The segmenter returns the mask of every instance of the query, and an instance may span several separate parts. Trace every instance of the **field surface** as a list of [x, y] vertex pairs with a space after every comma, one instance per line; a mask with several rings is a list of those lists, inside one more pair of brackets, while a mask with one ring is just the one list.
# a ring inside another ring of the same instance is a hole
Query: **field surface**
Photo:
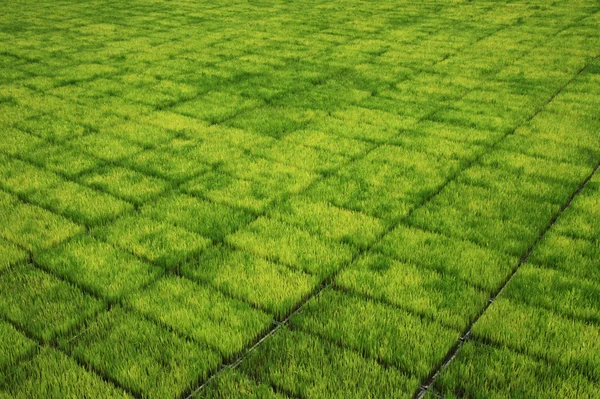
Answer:
[[280, 398], [600, 398], [600, 127], [600, 2], [596, 0], [548, 1], [403, 1], [5, 0], [0, 3], [0, 398]]

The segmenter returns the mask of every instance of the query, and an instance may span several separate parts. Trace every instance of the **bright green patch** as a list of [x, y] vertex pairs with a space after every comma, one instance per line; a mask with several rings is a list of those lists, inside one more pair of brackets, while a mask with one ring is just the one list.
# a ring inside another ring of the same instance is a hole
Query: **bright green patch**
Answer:
[[[2, 340], [0, 340], [0, 370], [3, 370], [8, 367], [14, 366], [16, 362], [32, 351], [36, 347], [36, 343], [25, 336], [8, 323], [1, 321], [0, 324], [0, 336], [2, 336]], [[2, 378], [0, 375], [0, 386]]]
[[337, 270], [352, 259], [353, 250], [345, 245], [326, 241], [313, 236], [305, 231], [281, 222], [265, 218], [260, 218], [247, 227], [226, 238], [226, 240], [237, 247], [268, 259], [280, 262], [301, 270], [323, 277], [329, 275]]
[[118, 299], [155, 279], [160, 273], [159, 269], [141, 261], [132, 255], [105, 243], [100, 242], [87, 235], [83, 235], [42, 253], [36, 255], [35, 261], [44, 267], [61, 276], [99, 295], [112, 300]]
[[25, 399], [37, 397], [42, 397], [50, 399], [59, 399], [69, 397], [100, 397], [109, 399], [118, 398], [132, 398], [124, 391], [105, 381], [99, 376], [80, 366], [72, 359], [57, 350], [45, 347], [30, 361], [22, 363], [4, 378], [0, 378], [0, 398], [5, 392], [6, 398]]
[[65, 341], [63, 345], [73, 356], [101, 371], [140, 396], [149, 397], [175, 397], [192, 388], [199, 378], [203, 378], [219, 364], [220, 358], [215, 352], [189, 341], [183, 339], [173, 333], [150, 322], [133, 313], [129, 313], [117, 307], [99, 317], [87, 325], [84, 333], [69, 341]]
[[83, 182], [87, 184], [107, 192], [136, 204], [140, 204], [151, 199], [167, 189], [169, 184], [157, 178], [147, 176], [138, 172], [123, 168], [114, 167], [96, 172], [83, 178]]
[[488, 398], [497, 399], [510, 397], [515, 398], [558, 398], [573, 399], [586, 398], [591, 399], [597, 396], [598, 390], [596, 383], [587, 379], [574, 368], [551, 362], [540, 360], [517, 353], [504, 348], [498, 348], [471, 342], [467, 342], [460, 350], [457, 357], [451, 365], [443, 371], [435, 385], [431, 390], [438, 392], [446, 398], [470, 397], [475, 398]]
[[11, 198], [10, 207], [5, 207], [3, 203], [0, 203], [0, 236], [18, 244], [23, 247], [31, 251], [35, 251], [52, 246], [82, 231], [82, 227], [71, 222], [62, 217], [40, 208], [33, 206], [24, 204]]
[[591, 321], [600, 325], [600, 288], [596, 282], [575, 278], [568, 274], [553, 270], [524, 265], [517, 273], [507, 286], [503, 294], [512, 300], [524, 303], [528, 305], [547, 309], [564, 315]]
[[92, 224], [112, 219], [121, 213], [131, 209], [131, 206], [113, 197], [69, 181], [65, 181], [56, 174], [18, 160], [6, 159], [0, 166], [0, 174], [2, 178], [1, 185], [8, 190], [21, 194], [29, 201], [63, 215], [81, 223]]
[[224, 246], [216, 246], [204, 251], [199, 258], [188, 262], [181, 266], [181, 272], [189, 278], [213, 285], [233, 296], [241, 299], [281, 317], [287, 314], [302, 298], [306, 296], [318, 285], [319, 281], [317, 277], [292, 269], [280, 264], [271, 262], [247, 252], [234, 250]]
[[538, 245], [534, 249], [530, 258], [530, 262], [542, 265], [542, 266], [562, 271], [566, 274], [595, 281], [600, 278], [600, 269], [598, 266], [598, 259], [600, 259], [600, 241], [595, 242], [591, 241], [572, 238], [558, 234], [554, 234], [551, 230], [550, 234], [545, 235]]
[[264, 212], [269, 207], [272, 202], [281, 197], [283, 193], [275, 191], [267, 184], [262, 184], [247, 180], [238, 179], [228, 174], [220, 172], [209, 172], [198, 177], [183, 186], [184, 191], [205, 197], [215, 202], [241, 208], [254, 213]]
[[411, 224], [458, 238], [467, 239], [491, 249], [505, 251], [510, 254], [516, 256], [523, 254], [545, 228], [552, 218], [559, 211], [560, 205], [544, 202], [534, 202], [502, 191], [498, 189], [492, 189], [455, 183], [451, 183], [436, 197], [424, 207], [416, 211], [409, 220]]
[[492, 292], [500, 287], [512, 269], [516, 268], [519, 259], [495, 251], [484, 248], [468, 241], [454, 239], [438, 234], [403, 225], [399, 225], [382, 239], [376, 248], [383, 253], [398, 260], [424, 266], [438, 271], [446, 275], [454, 275]]
[[254, 309], [248, 305], [228, 298], [213, 289], [202, 286], [184, 278], [174, 277], [165, 277], [141, 293], [135, 294], [127, 299], [127, 303], [140, 312], [201, 343], [206, 344], [227, 356], [231, 356], [253, 341], [257, 336], [269, 326], [271, 317], [264, 313]]
[[496, 151], [485, 156], [481, 160], [482, 164], [491, 168], [498, 168], [507, 170], [517, 175], [522, 175], [557, 181], [574, 191], [577, 187], [585, 178], [589, 172], [589, 168], [582, 166], [569, 163], [552, 162], [541, 158], [530, 157], [525, 155], [501, 151]]
[[175, 195], [163, 197], [155, 203], [149, 204], [143, 207], [141, 211], [142, 215], [151, 217], [158, 220], [166, 221], [175, 225], [180, 226], [214, 240], [221, 240], [228, 234], [234, 231], [248, 223], [252, 220], [252, 216], [242, 210], [236, 209], [223, 205], [199, 199], [191, 196], [175, 194]]
[[405, 215], [413, 206], [426, 198], [453, 173], [458, 164], [457, 160], [443, 159], [423, 153], [409, 151], [400, 147], [390, 146], [383, 146], [371, 152], [364, 158], [343, 168], [336, 174], [320, 182], [309, 191], [308, 195], [315, 200], [327, 200], [338, 206], [360, 211], [388, 220], [392, 220]]
[[295, 199], [276, 208], [270, 215], [276, 218], [323, 236], [363, 248], [375, 241], [384, 231], [384, 223], [377, 219], [361, 213], [338, 208], [326, 203], [314, 203], [304, 200]]
[[459, 176], [457, 180], [462, 183], [469, 185], [483, 188], [500, 192], [503, 194], [518, 197], [523, 197], [532, 201], [540, 201], [561, 204], [565, 203], [569, 198], [574, 190], [573, 186], [565, 185], [564, 183], [522, 173], [509, 171], [494, 167], [486, 167], [477, 165], [466, 170]]
[[262, 158], [246, 157], [223, 165], [222, 170], [229, 173], [238, 178], [252, 181], [271, 192], [286, 194], [295, 194], [306, 188], [317, 177], [313, 173], [290, 166], [278, 163], [268, 161]]
[[148, 174], [153, 175], [170, 180], [181, 181], [193, 177], [209, 170], [209, 165], [195, 158], [190, 158], [186, 152], [180, 151], [173, 151], [164, 147], [160, 148], [144, 151], [125, 161], [140, 170]]
[[511, 299], [500, 298], [491, 306], [475, 325], [473, 329], [473, 334], [480, 339], [497, 344], [504, 345], [527, 354], [542, 357], [565, 366], [577, 368], [583, 373], [596, 380], [600, 375], [600, 331], [597, 326], [567, 318], [550, 311], [537, 307], [522, 304]]
[[392, 141], [403, 130], [413, 127], [418, 122], [416, 118], [405, 116], [395, 115], [382, 111], [357, 107], [353, 107], [348, 109], [334, 112], [332, 118], [324, 118], [314, 125], [319, 130], [348, 138], [384, 143]]
[[600, 154], [600, 150], [589, 147], [581, 146], [577, 145], [577, 143], [559, 142], [549, 138], [542, 138], [535, 135], [520, 134], [516, 134], [508, 137], [500, 144], [499, 148], [508, 151], [520, 153], [533, 157], [548, 159], [558, 163], [573, 163], [592, 167], [597, 161]]
[[465, 162], [473, 160], [485, 151], [486, 147], [479, 145], [468, 143], [462, 143], [457, 141], [453, 141], [440, 137], [421, 132], [403, 132], [393, 140], [391, 142], [404, 148], [429, 154], [439, 157], [454, 159]]
[[166, 129], [150, 125], [146, 125], [133, 122], [128, 122], [123, 124], [119, 124], [103, 130], [102, 133], [145, 146], [155, 146], [171, 139], [175, 137], [175, 133]]
[[0, 276], [0, 313], [9, 320], [45, 342], [53, 339], [60, 335], [65, 334], [98, 311], [103, 307], [102, 302], [87, 295], [71, 285], [30, 265], [23, 265], [13, 268]]
[[23, 154], [27, 159], [53, 172], [65, 175], [71, 178], [94, 169], [100, 165], [101, 161], [91, 156], [69, 147], [58, 145], [50, 145], [44, 144], [38, 148]]
[[94, 230], [94, 233], [103, 239], [122, 248], [168, 268], [172, 268], [182, 261], [199, 252], [209, 244], [209, 240], [201, 236], [178, 227], [163, 222], [159, 222], [145, 218], [133, 216], [128, 216], [118, 220], [114, 223]]
[[562, 215], [553, 227], [553, 232], [575, 238], [585, 239], [593, 241], [600, 242], [600, 229], [597, 227], [600, 226], [600, 187], [598, 184], [598, 174], [597, 172]]
[[139, 119], [145, 123], [174, 131], [180, 133], [184, 133], [187, 135], [193, 135], [206, 130], [208, 125], [208, 123], [198, 119], [192, 118], [176, 113], [168, 111], [156, 111], [144, 116]]
[[350, 347], [370, 357], [392, 365], [420, 379], [424, 379], [433, 367], [437, 365], [459, 337], [460, 333], [396, 308], [369, 300], [361, 299], [328, 289], [310, 301], [304, 309], [292, 318], [292, 326], [327, 338], [345, 347]]
[[315, 130], [299, 130], [286, 135], [281, 142], [288, 143], [292, 143], [296, 145], [300, 145], [322, 150], [328, 153], [332, 153], [348, 157], [356, 157], [374, 146], [362, 141], [341, 137]]
[[258, 106], [261, 102], [254, 100], [249, 100], [237, 95], [216, 91], [212, 91], [197, 99], [185, 102], [175, 107], [174, 110], [177, 112], [204, 120], [210, 123], [218, 123], [232, 117], [241, 112]]
[[52, 115], [36, 115], [16, 124], [16, 127], [33, 135], [52, 142], [59, 142], [79, 137], [86, 133], [86, 127], [72, 121], [64, 120]]
[[46, 187], [39, 191], [27, 196], [30, 201], [62, 215], [66, 216], [75, 221], [87, 225], [94, 225], [100, 223], [109, 221], [124, 213], [133, 209], [133, 206], [112, 196], [89, 188], [72, 182], [66, 182], [59, 184]]
[[95, 134], [89, 134], [79, 139], [73, 140], [71, 142], [75, 148], [85, 152], [103, 160], [111, 162], [127, 159], [140, 152], [144, 149], [141, 146], [114, 136]]
[[0, 153], [11, 155], [16, 155], [28, 152], [44, 142], [40, 139], [25, 132], [11, 128], [6, 128], [4, 125], [0, 131]]
[[392, 368], [385, 368], [372, 360], [365, 359], [357, 352], [341, 348], [329, 342], [307, 334], [285, 328], [272, 337], [257, 350], [252, 352], [240, 367], [242, 371], [259, 380], [266, 381], [286, 391], [302, 397], [321, 398], [343, 397], [348, 398], [381, 397], [405, 397], [418, 387], [418, 381]]
[[0, 272], [8, 268], [12, 265], [16, 264], [21, 263], [28, 259], [29, 257], [28, 253], [24, 250], [9, 242], [1, 238], [0, 239]]
[[12, 192], [23, 195], [36, 193], [42, 189], [52, 185], [60, 184], [63, 180], [56, 174], [17, 159], [0, 157], [0, 186], [5, 189]]
[[398, 306], [404, 309], [438, 321], [458, 329], [464, 329], [477, 314], [479, 309], [486, 303], [488, 295], [449, 275], [444, 275], [434, 271], [421, 268], [411, 264], [395, 261], [382, 255], [367, 253], [339, 274], [335, 281], [336, 286], [379, 300]]
[[281, 138], [290, 132], [301, 129], [311, 120], [311, 113], [301, 110], [288, 107], [277, 108], [275, 107], [262, 107], [242, 114], [232, 119], [228, 124], [246, 130], [263, 135], [267, 135], [276, 138]]
[[259, 152], [262, 155], [269, 159], [285, 164], [294, 166], [298, 168], [316, 172], [326, 172], [337, 168], [349, 160], [348, 158], [342, 155], [303, 145], [289, 142], [289, 141], [282, 140], [269, 148]]
[[268, 384], [256, 382], [240, 372], [228, 369], [221, 373], [214, 379], [209, 382], [197, 395], [192, 397], [196, 399], [285, 399], [287, 396], [273, 391], [273, 388]]

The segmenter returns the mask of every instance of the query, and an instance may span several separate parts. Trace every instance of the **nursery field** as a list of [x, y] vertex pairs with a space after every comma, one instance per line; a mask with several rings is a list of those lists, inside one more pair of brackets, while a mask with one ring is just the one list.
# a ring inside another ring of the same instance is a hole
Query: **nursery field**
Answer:
[[400, 1], [8, 0], [0, 3], [0, 398], [430, 398], [600, 398], [600, 136], [600, 0]]

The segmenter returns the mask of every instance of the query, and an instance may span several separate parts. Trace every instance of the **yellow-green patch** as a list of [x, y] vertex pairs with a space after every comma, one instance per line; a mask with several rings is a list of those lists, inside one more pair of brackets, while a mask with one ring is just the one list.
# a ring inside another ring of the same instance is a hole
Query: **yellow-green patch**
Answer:
[[35, 261], [45, 268], [93, 292], [110, 300], [116, 300], [157, 278], [161, 269], [143, 262], [129, 253], [94, 239], [87, 235], [83, 235], [36, 255]]
[[266, 310], [280, 318], [287, 314], [301, 299], [309, 294], [319, 283], [319, 279], [315, 276], [298, 271], [281, 264], [271, 262], [265, 259], [247, 252], [234, 250], [225, 246], [220, 245], [205, 250], [201, 256], [186, 263], [181, 268], [182, 274], [194, 280], [210, 284], [231, 295]]
[[109, 169], [100, 170], [84, 177], [82, 181], [87, 184], [134, 203], [140, 204], [155, 197], [168, 188], [168, 183], [158, 178], [147, 176], [143, 174], [129, 169], [119, 167], [107, 168]]
[[225, 236], [250, 222], [254, 218], [250, 215], [242, 210], [223, 205], [186, 195], [177, 194], [170, 196], [166, 196], [154, 203], [148, 204], [141, 209], [141, 214], [159, 220], [165, 221], [184, 228], [215, 240], [222, 240]]
[[151, 261], [168, 268], [172, 268], [185, 260], [198, 253], [211, 242], [207, 239], [197, 234], [164, 222], [160, 222], [150, 219], [132, 215], [124, 217], [109, 225], [95, 229], [93, 233], [110, 243], [132, 252]]
[[204, 286], [181, 277], [165, 277], [142, 292], [132, 295], [125, 302], [141, 313], [201, 343], [217, 350], [225, 356], [231, 356], [250, 344], [260, 334], [268, 328], [271, 321], [270, 316], [242, 302], [228, 298], [213, 288]]
[[0, 378], [0, 397], [6, 394], [6, 398], [24, 399], [36, 397], [42, 397], [52, 399], [59, 399], [67, 397], [100, 397], [109, 399], [118, 398], [133, 398], [123, 390], [106, 381], [102, 377], [79, 365], [75, 360], [56, 350], [49, 347], [45, 347], [30, 361], [23, 362], [4, 378]]
[[97, 370], [107, 375], [124, 387], [140, 396], [149, 397], [175, 397], [192, 388], [197, 381], [216, 369], [221, 359], [215, 352], [185, 339], [135, 314], [116, 307], [86, 325], [85, 331], [72, 340], [64, 340], [61, 345], [77, 359], [92, 366]]
[[315, 237], [303, 230], [285, 223], [263, 217], [254, 222], [247, 227], [227, 237], [226, 241], [239, 248], [274, 261], [280, 262], [295, 268], [323, 277], [328, 276], [350, 261], [355, 251], [350, 246]]
[[97, 312], [104, 306], [102, 302], [82, 292], [77, 288], [65, 282], [30, 265], [20, 265], [0, 275], [0, 285], [2, 289], [0, 293], [0, 313], [9, 320], [29, 332], [42, 341], [46, 342], [66, 333]]

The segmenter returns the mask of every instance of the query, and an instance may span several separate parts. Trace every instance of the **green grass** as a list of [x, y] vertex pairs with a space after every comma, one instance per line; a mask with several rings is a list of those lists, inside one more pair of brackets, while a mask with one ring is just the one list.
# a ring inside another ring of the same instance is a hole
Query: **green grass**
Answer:
[[310, 171], [324, 173], [334, 170], [349, 160], [349, 158], [341, 154], [284, 140], [281, 140], [281, 142], [271, 146], [270, 148], [260, 151], [258, 153], [271, 160], [290, 165]]
[[219, 204], [224, 204], [243, 209], [255, 214], [264, 212], [272, 203], [280, 198], [281, 194], [273, 190], [268, 185], [247, 180], [239, 179], [234, 177], [229, 174], [217, 171], [211, 171], [187, 182], [183, 187], [184, 191], [191, 194], [204, 197]]
[[141, 204], [157, 196], [162, 192], [168, 189], [168, 184], [160, 179], [144, 175], [144, 174], [123, 168], [111, 168], [102, 170], [86, 176], [81, 180], [91, 186], [109, 193], [135, 204]]
[[532, 253], [531, 262], [545, 267], [555, 269], [578, 278], [596, 281], [598, 276], [597, 260], [600, 255], [600, 234], [595, 224], [598, 218], [597, 203], [597, 194], [600, 188], [596, 174], [590, 181], [587, 187], [574, 200], [571, 205], [557, 222], [550, 234], [544, 237]]
[[403, 225], [399, 225], [382, 239], [375, 247], [382, 253], [400, 261], [409, 262], [441, 272], [442, 274], [453, 275], [482, 288], [490, 291], [498, 288], [510, 270], [516, 268], [518, 262], [517, 258], [509, 256], [497, 251], [486, 249], [469, 241], [453, 239], [443, 235]]
[[54, 349], [44, 348], [32, 360], [22, 364], [1, 380], [0, 395], [6, 395], [6, 398], [21, 398], [42, 397], [55, 399], [78, 396], [112, 398], [131, 398], [132, 396], [117, 388], [92, 372], [77, 364], [73, 359]]
[[126, 160], [126, 163], [148, 174], [178, 182], [188, 179], [209, 170], [209, 166], [200, 160], [188, 157], [188, 153], [181, 150], [179, 146], [172, 145], [167, 148], [161, 147], [141, 152]]
[[248, 223], [252, 220], [252, 216], [242, 210], [185, 195], [176, 194], [172, 196], [165, 196], [155, 203], [148, 204], [142, 208], [141, 213], [158, 220], [163, 220], [218, 241], [223, 239], [227, 235], [237, 230]]
[[262, 399], [284, 399], [289, 397], [280, 393], [274, 392], [273, 388], [268, 384], [264, 383], [257, 383], [243, 374], [229, 369], [225, 371], [212, 381], [201, 391], [192, 397], [197, 398], [215, 398], [223, 399], [227, 398]]
[[42, 252], [35, 257], [35, 261], [46, 269], [95, 293], [110, 300], [116, 300], [157, 278], [160, 274], [160, 269], [149, 264], [141, 261], [132, 255], [126, 252], [94, 239], [87, 235], [82, 235], [49, 250]]
[[4, 370], [18, 362], [18, 360], [34, 350], [36, 346], [35, 342], [29, 339], [17, 330], [11, 325], [5, 322], [0, 322], [0, 329], [3, 339], [0, 345], [0, 370]]
[[504, 293], [507, 297], [534, 307], [543, 308], [565, 315], [600, 324], [600, 288], [592, 281], [578, 278], [554, 270], [529, 266], [521, 268]]
[[331, 239], [342, 242], [362, 248], [366, 248], [376, 240], [384, 231], [384, 223], [377, 219], [363, 214], [342, 209], [323, 202], [316, 203], [299, 199], [282, 205], [276, 208], [271, 216], [286, 222]]
[[127, 312], [118, 307], [101, 315], [94, 321], [86, 325], [84, 333], [61, 344], [76, 358], [105, 373], [120, 384], [139, 395], [156, 397], [176, 395], [191, 387], [197, 380], [218, 365], [220, 358], [216, 353], [204, 347], [184, 339], [132, 313]]
[[275, 315], [280, 318], [287, 314], [302, 298], [308, 295], [319, 283], [318, 277], [289, 268], [282, 264], [271, 262], [265, 259], [247, 252], [232, 249], [223, 245], [219, 245], [206, 250], [196, 259], [191, 260], [181, 266], [181, 273], [190, 279], [209, 284], [230, 295], [248, 302]]
[[315, 174], [284, 164], [269, 161], [262, 158], [244, 156], [232, 162], [229, 160], [224, 161], [220, 169], [229, 173], [238, 178], [247, 180], [272, 192], [278, 192], [282, 194], [295, 194], [309, 186], [316, 178]]
[[600, 263], [600, 147], [600, 3], [594, 0], [548, 1], [539, 0], [422, 2], [398, 1], [195, 1], [63, 2], [12, 0], [0, 7], [0, 397], [263, 398], [412, 398], [431, 383], [426, 398], [599, 397]]
[[102, 133], [111, 136], [127, 140], [131, 142], [139, 144], [143, 146], [154, 146], [169, 141], [175, 137], [175, 133], [159, 127], [132, 122], [128, 122], [123, 124], [119, 124], [103, 130]]
[[0, 294], [0, 314], [10, 321], [42, 341], [46, 342], [55, 338], [59, 335], [67, 333], [86, 319], [98, 312], [103, 306], [102, 302], [82, 292], [74, 286], [63, 281], [30, 265], [23, 265], [13, 268], [0, 276], [0, 282], [3, 288]]
[[327, 341], [322, 340], [317, 337], [293, 330], [283, 329], [267, 342], [260, 352], [253, 352], [241, 366], [241, 370], [260, 381], [265, 381], [284, 391], [303, 396], [318, 398], [338, 397], [359, 398], [367, 396], [381, 397], [385, 395], [404, 396], [416, 388], [417, 380], [409, 377], [398, 371], [383, 367], [373, 360], [365, 359], [357, 352], [341, 348]]
[[36, 147], [44, 143], [41, 139], [19, 130], [3, 125], [3, 128], [0, 132], [2, 139], [0, 145], [0, 153], [11, 155], [16, 155], [22, 153], [26, 153], [32, 150]]
[[8, 268], [14, 264], [20, 263], [28, 259], [28, 255], [26, 251], [9, 242], [5, 240], [0, 238], [0, 271]]
[[345, 263], [351, 260], [354, 250], [349, 246], [322, 239], [311, 235], [306, 231], [284, 223], [265, 218], [260, 218], [247, 227], [235, 233], [227, 238], [228, 242], [239, 248], [255, 254], [319, 276], [326, 276], [338, 269]]
[[180, 262], [199, 252], [209, 244], [209, 240], [199, 235], [166, 223], [132, 215], [120, 219], [115, 223], [94, 230], [94, 234], [110, 243], [118, 246], [133, 253], [167, 268], [175, 267]]
[[502, 298], [496, 301], [490, 309], [476, 324], [473, 332], [475, 336], [489, 342], [504, 345], [527, 354], [538, 356], [568, 367], [574, 367], [597, 381], [600, 375], [599, 338], [600, 333], [596, 325], [571, 319], [538, 307], [523, 304], [515, 300]]
[[470, 342], [463, 346], [458, 357], [450, 368], [443, 372], [435, 389], [447, 398], [467, 397], [472, 398], [515, 398], [530, 397], [542, 398], [546, 397], [575, 398], [594, 398], [598, 394], [597, 384], [581, 375], [576, 369], [534, 358], [503, 348], [497, 348]]
[[223, 93], [216, 91], [208, 93], [200, 98], [174, 107], [175, 111], [184, 115], [194, 117], [210, 123], [218, 123], [234, 116], [238, 113], [259, 106], [260, 102], [255, 100], [245, 99], [244, 97], [228, 93]]
[[291, 323], [293, 327], [319, 335], [385, 363], [393, 365], [404, 371], [421, 379], [427, 376], [432, 367], [442, 361], [441, 355], [449, 350], [460, 335], [458, 331], [446, 328], [434, 322], [423, 320], [419, 317], [391, 306], [351, 296], [332, 290], [328, 290], [311, 300], [302, 312], [294, 316]]
[[459, 329], [464, 329], [477, 313], [479, 308], [485, 303], [488, 295], [457, 278], [411, 264], [397, 261], [376, 253], [367, 253], [340, 273], [334, 283], [341, 288], [350, 291], [397, 306], [428, 318], [436, 320], [446, 325]]
[[442, 158], [393, 146], [381, 146], [363, 158], [349, 165], [345, 166], [326, 179], [320, 181], [306, 193], [310, 198], [326, 200], [337, 206], [363, 212], [367, 214], [389, 221], [406, 215], [411, 208], [434, 192], [436, 187], [449, 177], [458, 165], [456, 160]]
[[83, 173], [91, 171], [101, 165], [101, 161], [86, 154], [65, 146], [59, 145], [49, 145], [44, 143], [37, 148], [22, 154], [26, 158], [30, 161], [41, 166], [50, 171], [64, 175], [69, 178], [74, 178]]
[[72, 145], [77, 149], [107, 162], [113, 162], [129, 158], [143, 150], [143, 147], [137, 144], [130, 142], [118, 137], [114, 136], [94, 134], [90, 134], [78, 139], [71, 141]]
[[560, 210], [558, 205], [547, 202], [527, 200], [523, 197], [513, 195], [502, 187], [497, 189], [476, 186], [453, 182], [445, 188], [443, 192], [424, 207], [416, 211], [409, 219], [411, 224], [420, 227], [461, 239], [467, 239], [487, 248], [499, 250], [515, 256], [522, 254], [534, 241], [554, 215]]
[[215, 290], [178, 277], [168, 277], [158, 281], [143, 292], [129, 297], [126, 302], [139, 312], [168, 326], [200, 342], [218, 350], [225, 356], [230, 356], [240, 350], [268, 327], [271, 318], [263, 312], [256, 310], [244, 303], [226, 297]]
[[62, 217], [38, 207], [26, 204], [9, 195], [4, 192], [0, 191], [0, 209], [2, 212], [0, 215], [0, 236], [25, 248], [30, 251], [36, 251], [53, 246], [61, 241], [82, 231], [82, 227], [69, 221]]
[[76, 123], [65, 120], [56, 119], [50, 115], [36, 115], [14, 125], [19, 129], [46, 140], [59, 142], [82, 136], [86, 131], [85, 127]]

